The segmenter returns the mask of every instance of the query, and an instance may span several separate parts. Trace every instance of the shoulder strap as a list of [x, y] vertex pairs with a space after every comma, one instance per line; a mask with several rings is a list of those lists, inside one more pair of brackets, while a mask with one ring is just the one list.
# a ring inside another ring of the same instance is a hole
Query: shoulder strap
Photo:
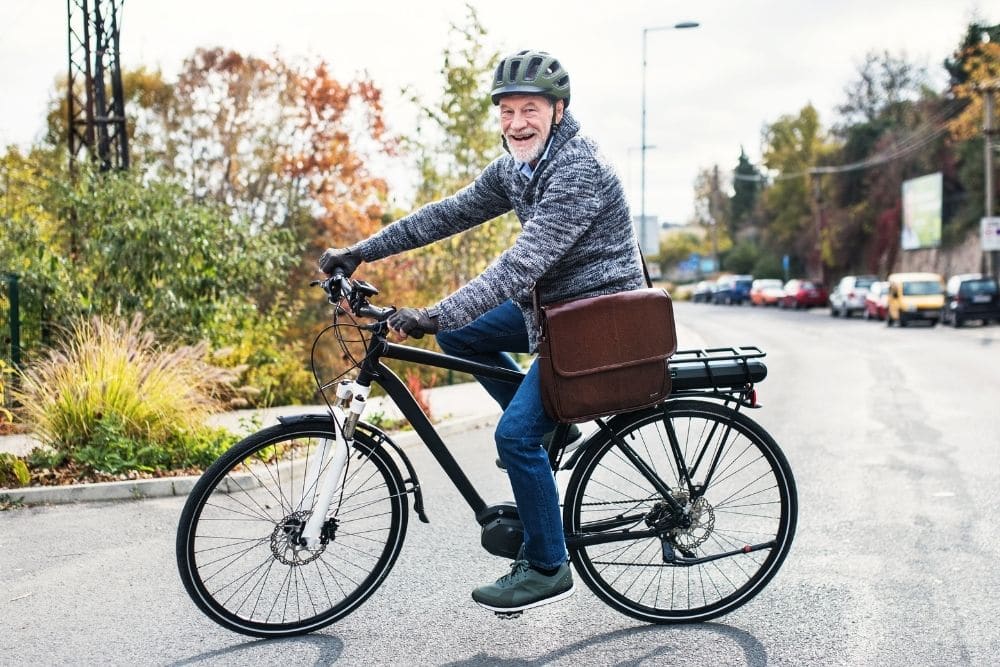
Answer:
[[[532, 294], [533, 308], [536, 318], [540, 319], [540, 297], [537, 281], [533, 288]], [[637, 247], [639, 251], [640, 262], [641, 262], [644, 276], [647, 287], [652, 287], [652, 283], [648, 268], [642, 253], [641, 247], [637, 242]]]

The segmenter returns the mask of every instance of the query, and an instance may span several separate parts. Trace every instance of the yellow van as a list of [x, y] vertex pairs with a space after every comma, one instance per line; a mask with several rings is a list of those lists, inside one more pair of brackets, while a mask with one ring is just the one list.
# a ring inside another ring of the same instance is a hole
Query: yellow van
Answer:
[[897, 273], [889, 275], [888, 301], [886, 322], [889, 327], [896, 323], [902, 327], [913, 321], [928, 321], [932, 327], [938, 323], [944, 303], [944, 283], [941, 275], [934, 273]]

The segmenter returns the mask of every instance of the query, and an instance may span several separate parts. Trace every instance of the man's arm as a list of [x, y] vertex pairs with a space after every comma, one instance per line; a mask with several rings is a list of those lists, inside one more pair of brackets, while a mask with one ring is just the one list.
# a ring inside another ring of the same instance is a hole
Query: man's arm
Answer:
[[500, 255], [482, 274], [437, 304], [440, 313], [439, 324], [442, 329], [457, 328], [533, 285], [568, 251], [596, 220], [601, 206], [599, 198], [598, 167], [595, 161], [588, 156], [562, 166], [553, 176], [531, 219], [524, 224], [522, 231], [513, 246]]
[[512, 206], [503, 186], [500, 173], [504, 161], [500, 158], [488, 165], [476, 180], [451, 197], [427, 205], [389, 225], [369, 238], [349, 248], [365, 261], [372, 261], [429, 244], [466, 230], [510, 211]]

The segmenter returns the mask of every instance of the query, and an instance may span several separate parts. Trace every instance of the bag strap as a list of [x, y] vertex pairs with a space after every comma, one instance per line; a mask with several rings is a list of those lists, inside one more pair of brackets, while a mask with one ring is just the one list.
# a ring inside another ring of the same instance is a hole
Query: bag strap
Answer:
[[[537, 321], [541, 322], [540, 299], [538, 285], [537, 281], [533, 287], [532, 296], [532, 301], [533, 311]], [[645, 280], [647, 287], [652, 287], [652, 283], [646, 262], [642, 253], [641, 247], [637, 241], [637, 246]]]

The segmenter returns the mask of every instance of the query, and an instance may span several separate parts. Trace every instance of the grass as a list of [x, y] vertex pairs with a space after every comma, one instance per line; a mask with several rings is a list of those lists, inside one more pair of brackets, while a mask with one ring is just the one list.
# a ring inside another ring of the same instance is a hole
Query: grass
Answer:
[[205, 418], [219, 407], [215, 398], [232, 379], [232, 373], [207, 364], [205, 345], [169, 347], [158, 344], [153, 334], [144, 330], [140, 316], [127, 321], [116, 318], [82, 320], [74, 324], [58, 347], [23, 373], [18, 398], [22, 406], [21, 415], [28, 427], [61, 461], [111, 474], [133, 470], [145, 472], [168, 469], [206, 466], [235, 441], [226, 431], [205, 427]]

